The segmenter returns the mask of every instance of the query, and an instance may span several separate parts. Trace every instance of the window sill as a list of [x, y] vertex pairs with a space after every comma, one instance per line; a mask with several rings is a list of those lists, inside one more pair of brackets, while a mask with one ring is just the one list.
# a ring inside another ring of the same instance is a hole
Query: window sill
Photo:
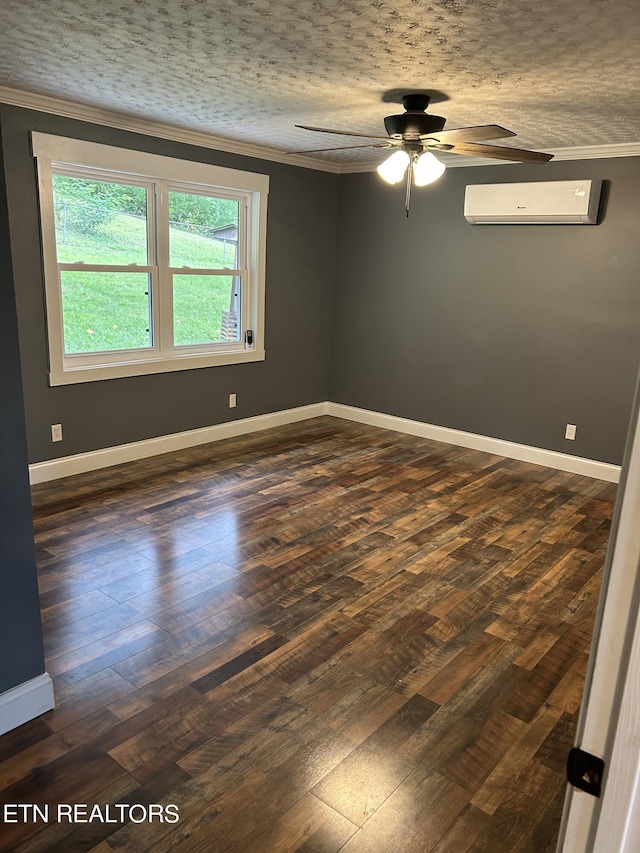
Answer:
[[51, 371], [49, 375], [49, 383], [52, 387], [57, 386], [138, 376], [244, 363], [265, 361], [265, 350], [250, 349], [250, 350], [195, 356], [187, 356], [131, 362], [105, 364], [89, 367], [68, 368], [61, 371]]

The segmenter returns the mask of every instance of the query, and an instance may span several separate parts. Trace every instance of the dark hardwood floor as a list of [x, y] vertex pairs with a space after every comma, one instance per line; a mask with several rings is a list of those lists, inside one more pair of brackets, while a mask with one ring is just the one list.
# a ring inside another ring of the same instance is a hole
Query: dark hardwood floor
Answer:
[[[3, 802], [49, 805], [51, 818], [0, 825], [2, 851], [278, 853], [505, 853], [554, 851], [564, 793], [564, 764], [575, 728], [616, 487], [599, 481], [327, 417], [34, 487], [34, 512], [48, 671], [55, 680], [57, 709], [0, 738], [0, 789]], [[54, 815], [59, 804], [138, 805], [123, 822], [58, 823]], [[137, 822], [150, 804], [179, 807], [180, 822]]]

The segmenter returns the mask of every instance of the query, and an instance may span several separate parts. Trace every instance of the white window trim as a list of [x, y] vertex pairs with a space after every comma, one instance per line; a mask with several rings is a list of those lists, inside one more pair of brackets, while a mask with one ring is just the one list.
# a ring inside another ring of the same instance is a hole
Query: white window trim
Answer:
[[[215, 366], [265, 360], [264, 329], [266, 244], [266, 220], [269, 176], [216, 166], [37, 132], [32, 132], [32, 152], [37, 159], [49, 350], [49, 381], [52, 386]], [[98, 354], [89, 366], [84, 359], [64, 357], [62, 307], [57, 258], [53, 206], [52, 164], [109, 171], [143, 182], [152, 180], [191, 185], [192, 191], [214, 189], [240, 191], [247, 194], [246, 251], [248, 257], [243, 261], [251, 297], [240, 300], [244, 328], [253, 330], [253, 344], [235, 343], [204, 352], [197, 347], [177, 348], [170, 357], [159, 355], [151, 349], [131, 350], [131, 359], [127, 359], [125, 350], [118, 351], [118, 358], [110, 361], [108, 354]]]

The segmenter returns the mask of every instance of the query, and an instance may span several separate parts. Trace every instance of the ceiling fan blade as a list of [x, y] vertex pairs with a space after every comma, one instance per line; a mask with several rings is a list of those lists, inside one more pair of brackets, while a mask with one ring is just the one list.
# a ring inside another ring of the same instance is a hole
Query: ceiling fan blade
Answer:
[[354, 149], [369, 148], [385, 148], [394, 147], [393, 143], [390, 140], [385, 143], [372, 143], [359, 145], [343, 146], [331, 148], [326, 148], [318, 149], [289, 151], [284, 153], [291, 154], [307, 154]]
[[507, 160], [519, 162], [544, 163], [552, 159], [553, 154], [514, 148], [498, 146], [477, 144], [465, 142], [453, 145], [450, 153]]
[[307, 126], [295, 125], [295, 127], [316, 132], [331, 133], [342, 135], [376, 139], [388, 139], [388, 136], [379, 136], [381, 135], [363, 133], [348, 131]]
[[496, 125], [487, 125], [483, 126], [479, 126], [446, 130], [437, 133], [425, 134], [419, 138], [427, 143], [431, 140], [443, 143], [470, 142], [497, 139], [515, 136], [515, 133], [500, 126]]

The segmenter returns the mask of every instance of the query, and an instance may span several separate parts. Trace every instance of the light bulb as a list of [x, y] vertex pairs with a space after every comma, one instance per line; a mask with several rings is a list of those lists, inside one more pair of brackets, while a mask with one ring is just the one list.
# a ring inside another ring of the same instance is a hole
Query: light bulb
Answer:
[[377, 171], [382, 178], [390, 184], [395, 184], [402, 180], [410, 161], [409, 155], [403, 150], [398, 150], [377, 167]]
[[430, 152], [423, 152], [414, 163], [413, 169], [414, 181], [417, 186], [424, 186], [438, 179], [445, 171], [445, 165], [440, 161]]

